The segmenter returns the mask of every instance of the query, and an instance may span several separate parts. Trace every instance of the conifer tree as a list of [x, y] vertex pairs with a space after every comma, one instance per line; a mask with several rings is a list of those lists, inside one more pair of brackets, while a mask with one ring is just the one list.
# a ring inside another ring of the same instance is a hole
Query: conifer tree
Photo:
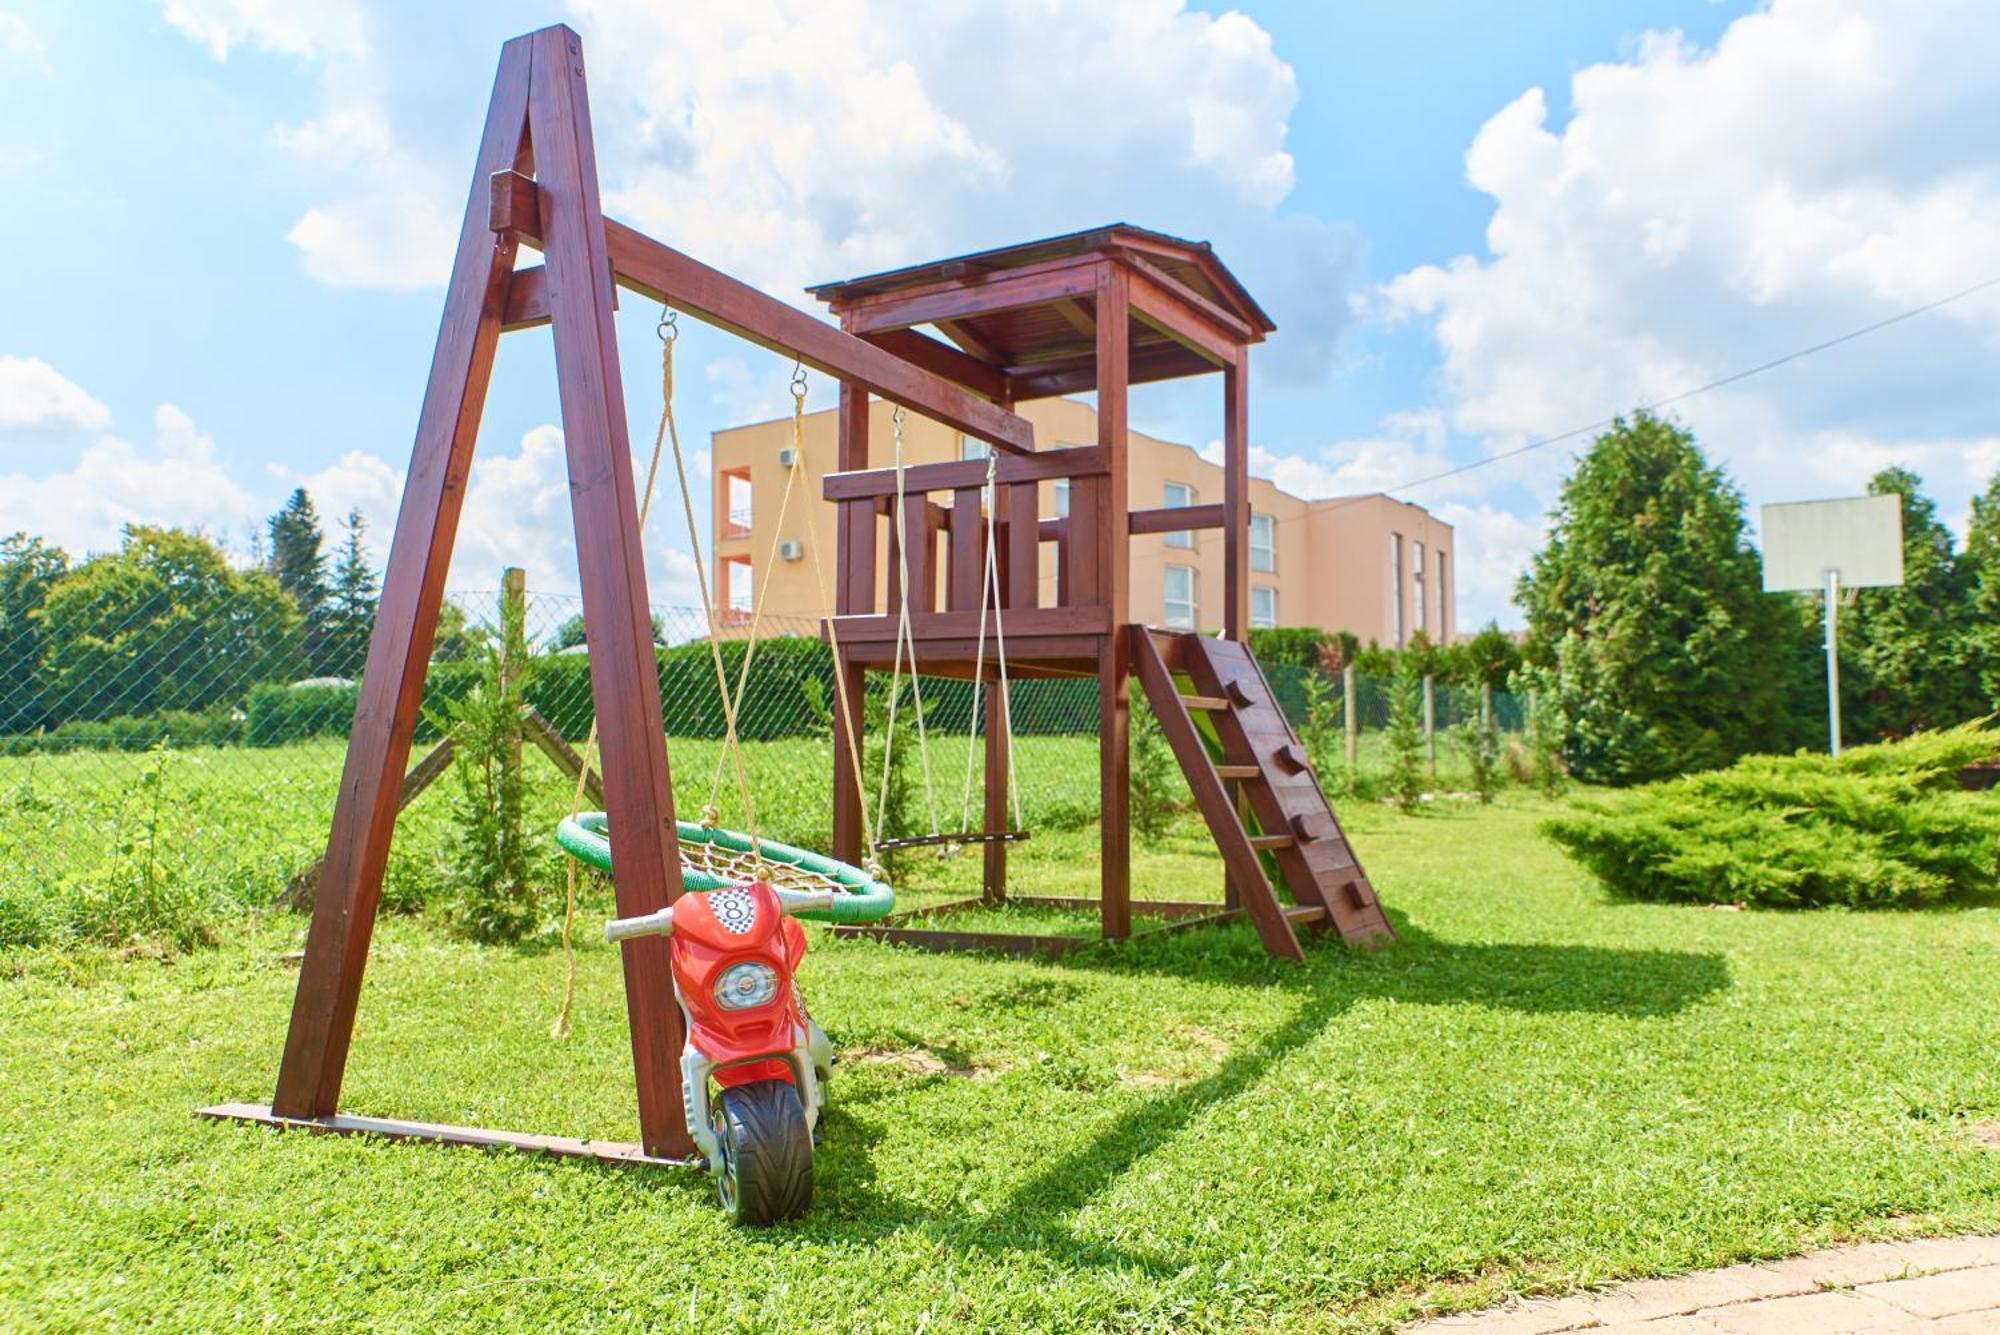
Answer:
[[1748, 541], [1742, 497], [1721, 469], [1709, 464], [1686, 429], [1642, 413], [1599, 436], [1561, 490], [1548, 545], [1535, 556], [1517, 591], [1529, 628], [1527, 684], [1541, 689], [1553, 716], [1563, 719], [1562, 756], [1573, 775], [1591, 781], [1630, 783], [1723, 764], [1751, 750], [1788, 750], [1805, 740], [1795, 713], [1797, 679], [1808, 661], [1800, 643], [1800, 600], [1762, 593], [1759, 557]]
[[326, 675], [357, 677], [364, 665], [379, 593], [379, 581], [368, 561], [362, 542], [366, 522], [358, 509], [350, 511], [344, 522], [345, 537], [335, 562], [316, 671]]
[[1987, 701], [1980, 689], [1972, 613], [1974, 563], [1960, 560], [1951, 531], [1937, 518], [1935, 503], [1921, 491], [1921, 478], [1905, 468], [1887, 468], [1869, 482], [1869, 495], [1899, 495], [1903, 507], [1903, 583], [1897, 587], [1857, 589], [1840, 619], [1843, 717], [1849, 736], [1856, 742], [1896, 738], [1917, 730], [1951, 726], [1982, 714]]

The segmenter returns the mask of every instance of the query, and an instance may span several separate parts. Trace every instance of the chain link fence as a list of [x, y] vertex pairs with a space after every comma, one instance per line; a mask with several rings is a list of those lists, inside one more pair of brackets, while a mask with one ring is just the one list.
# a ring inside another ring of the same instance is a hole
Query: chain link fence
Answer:
[[[83, 633], [36, 646], [31, 670], [0, 663], [0, 947], [163, 938], [190, 945], [228, 915], [279, 902], [322, 852], [355, 705], [367, 634], [265, 633], [254, 608], [197, 616], [182, 589], [171, 597], [107, 599]], [[726, 626], [718, 643], [730, 691], [742, 691], [737, 726], [753, 813], [746, 812], [725, 749], [726, 720], [702, 613], [663, 607], [654, 616], [663, 711], [678, 816], [695, 820], [711, 805], [722, 824], [821, 849], [831, 842], [834, 701], [830, 657], [813, 623], [765, 617], [745, 676], [746, 626]], [[898, 694], [894, 764], [883, 788], [888, 676], [870, 674], [866, 800], [878, 838], [981, 827], [981, 712], [976, 684], [926, 676]], [[1021, 822], [1038, 837], [1013, 847], [1013, 862], [1029, 880], [1040, 862], [1094, 862], [1098, 813], [1098, 702], [1094, 679], [1014, 681], [1010, 695]], [[1268, 674], [1333, 793], [1361, 793], [1382, 765], [1389, 682], [1355, 680], [1355, 743], [1347, 744], [1342, 678], [1274, 665]], [[580, 750], [594, 719], [578, 598], [526, 595], [520, 662], [525, 703], [541, 727]], [[453, 592], [442, 616], [411, 759], [414, 767], [450, 732], [457, 703], [477, 688], [501, 648], [499, 593]], [[448, 769], [401, 814], [384, 892], [389, 908], [421, 906], [449, 879], [461, 786]], [[550, 830], [575, 801], [576, 780], [533, 748], [524, 748], [529, 830]], [[1436, 783], [1446, 788], [1465, 784], [1446, 730], [1479, 715], [1478, 693], [1438, 687], [1434, 699]], [[904, 886], [976, 878], [976, 856], [951, 873], [935, 859], [906, 856], [893, 870]], [[1503, 733], [1522, 728], [1522, 701], [1496, 694], [1488, 706]], [[559, 886], [562, 864], [548, 839], [544, 880]], [[1188, 805], [1177, 772], [1168, 779], [1167, 800]]]

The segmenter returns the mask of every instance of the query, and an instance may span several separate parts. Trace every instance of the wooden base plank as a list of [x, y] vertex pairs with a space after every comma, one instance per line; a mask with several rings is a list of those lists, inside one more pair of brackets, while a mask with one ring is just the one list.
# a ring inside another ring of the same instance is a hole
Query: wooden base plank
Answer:
[[659, 1168], [703, 1168], [699, 1158], [677, 1159], [648, 1155], [636, 1143], [580, 1140], [573, 1138], [410, 1121], [336, 1114], [323, 1118], [303, 1118], [275, 1115], [268, 1104], [225, 1103], [195, 1110], [195, 1117], [217, 1121], [237, 1121], [283, 1129], [293, 1129], [323, 1134], [370, 1135], [421, 1143], [466, 1146], [490, 1151], [507, 1150], [589, 1160], [613, 1166]]

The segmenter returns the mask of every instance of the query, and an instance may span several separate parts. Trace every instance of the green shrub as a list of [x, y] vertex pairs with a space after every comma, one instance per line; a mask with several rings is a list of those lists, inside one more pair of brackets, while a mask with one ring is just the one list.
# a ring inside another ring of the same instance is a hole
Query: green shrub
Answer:
[[243, 740], [244, 720], [240, 715], [228, 710], [201, 712], [166, 710], [146, 716], [121, 716], [95, 721], [74, 721], [41, 732], [0, 737], [0, 755], [60, 754], [84, 751], [145, 751], [167, 742], [177, 748], [234, 745]]
[[358, 696], [358, 686], [321, 685], [303, 686], [264, 684], [251, 689], [245, 712], [244, 740], [251, 746], [272, 747], [312, 737], [345, 736], [350, 730]]
[[1648, 785], [1618, 799], [1581, 804], [1575, 813], [1547, 821], [1543, 829], [1617, 894], [1632, 899], [1789, 906], [1911, 907], [1991, 892], [2000, 869], [2000, 811], [1993, 794], [1963, 792], [1955, 777], [1960, 767], [2000, 751], [2000, 735], [1983, 722], [1850, 751], [1838, 758], [1812, 754], [1750, 757], [1726, 769]]

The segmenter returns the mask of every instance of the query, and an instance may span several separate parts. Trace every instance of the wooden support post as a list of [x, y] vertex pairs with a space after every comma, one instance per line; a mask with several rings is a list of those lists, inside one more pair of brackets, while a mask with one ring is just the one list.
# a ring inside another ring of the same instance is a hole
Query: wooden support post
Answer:
[[1129, 580], [1127, 394], [1129, 367], [1129, 273], [1118, 266], [1101, 267], [1097, 288], [1096, 354], [1099, 444], [1108, 450], [1108, 473], [1091, 481], [1092, 507], [1084, 521], [1095, 529], [1072, 540], [1072, 551], [1092, 550], [1092, 580], [1078, 580], [1071, 592], [1081, 601], [1103, 603], [1110, 611], [1113, 631], [1103, 639], [1098, 666], [1100, 715], [1102, 932], [1106, 938], [1121, 939], [1130, 935], [1129, 700], [1130, 644], [1123, 624], [1129, 615]]
[[[860, 866], [874, 850], [864, 848], [864, 779], [853, 761], [864, 745], [860, 738], [849, 739], [848, 721], [865, 734], [864, 707], [865, 671], [847, 663], [843, 652], [836, 657], [828, 707], [832, 710], [834, 735], [833, 857]], [[842, 501], [837, 508], [835, 588], [829, 591], [836, 615], [863, 615], [875, 612], [878, 515], [874, 500]], [[837, 413], [836, 469], [840, 471], [859, 471], [869, 467], [870, 396], [867, 389], [841, 382]]]
[[[657, 912], [681, 894], [681, 870], [628, 435], [615, 333], [612, 270], [601, 209], [580, 44], [574, 31], [558, 26], [535, 33], [529, 121], [542, 191], [541, 223], [580, 578], [610, 828], [615, 832], [614, 895], [620, 917]], [[625, 941], [621, 949], [644, 1150], [665, 1158], [692, 1154], [680, 1097], [681, 1013], [674, 1003], [665, 939], [652, 935]]]
[[[860, 867], [873, 855], [874, 850], [865, 847], [863, 807], [867, 797], [863, 790], [864, 776], [854, 767], [857, 757], [865, 758], [865, 669], [847, 662], [844, 650], [836, 660], [832, 689], [836, 696], [828, 702], [833, 712], [834, 764], [833, 858]], [[849, 738], [848, 720], [863, 737]]]
[[1239, 642], [1247, 639], [1249, 600], [1248, 532], [1250, 520], [1248, 460], [1248, 346], [1239, 346], [1235, 361], [1222, 369], [1224, 385], [1224, 465], [1225, 481], [1223, 536], [1224, 558], [1223, 635]]
[[491, 373], [516, 246], [487, 230], [489, 179], [496, 170], [532, 167], [525, 133], [534, 38], [507, 42], [501, 55], [394, 534], [345, 760], [272, 1108], [278, 1115], [303, 1118], [331, 1117], [337, 1107], [396, 814], [472, 453]]
[[[991, 834], [1012, 829], [1009, 796], [1009, 750], [1011, 743], [1000, 687], [996, 673], [986, 692], [984, 706], [984, 833]], [[1008, 844], [995, 840], [983, 844], [984, 863], [982, 895], [986, 901], [996, 903], [1006, 899], [1007, 857]]]
[[1494, 719], [1493, 712], [1492, 686], [1490, 681], [1482, 681], [1480, 689], [1480, 726], [1483, 732], [1492, 732]]

